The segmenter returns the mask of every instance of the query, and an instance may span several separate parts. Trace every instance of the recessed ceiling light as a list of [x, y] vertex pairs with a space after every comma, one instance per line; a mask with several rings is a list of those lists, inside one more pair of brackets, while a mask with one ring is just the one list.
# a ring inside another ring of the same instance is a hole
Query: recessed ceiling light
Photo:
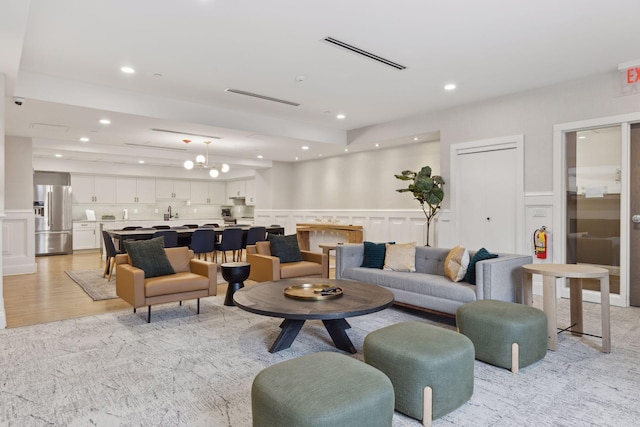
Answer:
[[90, 140], [89, 138], [85, 137], [81, 137], [80, 140], [82, 142], [89, 142]]
[[421, 139], [418, 137], [414, 137], [413, 139], [414, 141], [418, 141]]
[[101, 119], [98, 121], [102, 124], [106, 125], [111, 124], [111, 121], [107, 119]]
[[295, 160], [297, 161], [300, 159], [297, 157], [295, 157]]
[[578, 139], [586, 139], [586, 136], [579, 136]]
[[307, 146], [302, 146], [302, 150], [307, 150], [310, 148]]
[[62, 157], [62, 154], [55, 154], [55, 157], [60, 158]]
[[347, 152], [349, 151], [348, 148], [345, 148], [344, 151]]
[[377, 143], [376, 142], [375, 147], [379, 147], [380, 145], [381, 144]]
[[322, 157], [323, 155], [322, 154], [318, 154], [318, 157]]
[[257, 158], [259, 159], [263, 159], [263, 156], [262, 155], [258, 155]]
[[342, 120], [346, 118], [346, 115], [342, 114], [339, 114], [335, 117], [338, 119]]
[[133, 67], [125, 66], [124, 66], [120, 68], [122, 72], [127, 74], [131, 74], [135, 73], [135, 69], [131, 68]]
[[456, 84], [451, 83], [444, 85], [444, 89], [448, 91], [451, 91], [456, 89]]
[[143, 160], [139, 160], [138, 162], [139, 164], [143, 164], [146, 162]]

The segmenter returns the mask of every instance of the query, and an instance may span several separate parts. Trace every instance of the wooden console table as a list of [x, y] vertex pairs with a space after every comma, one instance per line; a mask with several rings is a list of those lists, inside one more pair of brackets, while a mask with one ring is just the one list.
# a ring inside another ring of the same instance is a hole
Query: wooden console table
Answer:
[[296, 224], [298, 243], [301, 250], [310, 250], [310, 232], [315, 231], [330, 231], [343, 233], [347, 235], [348, 239], [348, 243], [363, 243], [363, 227], [360, 226], [332, 224], [318, 223], [301, 223]]

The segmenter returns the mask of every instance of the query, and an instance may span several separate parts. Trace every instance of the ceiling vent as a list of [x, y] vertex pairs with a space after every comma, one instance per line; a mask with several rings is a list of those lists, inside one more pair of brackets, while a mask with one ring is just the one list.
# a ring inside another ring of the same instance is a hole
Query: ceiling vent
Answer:
[[165, 147], [145, 144], [131, 143], [125, 143], [124, 145], [135, 147], [146, 148], [162, 150], [177, 151], [186, 151], [186, 148]]
[[70, 128], [68, 126], [52, 124], [40, 123], [31, 123], [29, 127], [36, 131], [50, 132], [59, 133], [64, 133], [68, 132]]
[[354, 46], [348, 44], [339, 40], [335, 39], [331, 37], [326, 37], [324, 41], [333, 45], [347, 50], [357, 54], [373, 60], [388, 66], [399, 70], [403, 70], [407, 68], [406, 67], [389, 60], [376, 55]]
[[236, 89], [228, 88], [224, 91], [242, 95], [249, 96], [261, 99], [275, 102], [298, 107], [301, 104], [293, 102], [284, 100], [263, 95], [253, 93]]
[[180, 131], [169, 130], [163, 129], [151, 128], [152, 131], [168, 133], [182, 135], [186, 135], [200, 137], [210, 139], [222, 139], [222, 137], [218, 136], [203, 135], [199, 134], [192, 133]]

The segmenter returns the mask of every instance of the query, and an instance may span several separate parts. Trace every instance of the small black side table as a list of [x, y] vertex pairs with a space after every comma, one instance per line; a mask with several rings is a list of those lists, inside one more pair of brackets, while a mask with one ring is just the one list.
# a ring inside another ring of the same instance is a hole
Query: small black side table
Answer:
[[249, 277], [250, 271], [250, 264], [246, 262], [231, 262], [221, 264], [222, 275], [225, 280], [229, 283], [228, 286], [225, 298], [224, 305], [229, 306], [234, 306], [233, 296], [236, 291], [244, 287], [244, 281]]

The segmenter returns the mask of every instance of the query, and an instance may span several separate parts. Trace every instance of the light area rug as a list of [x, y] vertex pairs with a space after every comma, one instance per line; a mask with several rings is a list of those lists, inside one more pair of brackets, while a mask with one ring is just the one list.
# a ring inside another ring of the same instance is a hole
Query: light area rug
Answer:
[[[104, 269], [92, 269], [90, 270], [79, 270], [65, 271], [65, 273], [89, 295], [94, 301], [118, 298], [116, 294], [115, 285], [115, 269], [110, 282], [108, 280], [108, 275], [103, 278]], [[226, 284], [226, 283], [221, 274], [220, 270], [218, 270], [217, 277], [217, 284]]]
[[[245, 312], [237, 308], [223, 306], [224, 295], [202, 299], [201, 315], [195, 315], [195, 301], [155, 306], [151, 324], [146, 323], [144, 313], [133, 314], [130, 310], [0, 331], [0, 425], [41, 426], [251, 426], [251, 385], [256, 374], [266, 367], [294, 357], [319, 351], [337, 351], [320, 321], [307, 322], [290, 348], [272, 355], [267, 349], [278, 334], [280, 320]], [[638, 426], [640, 407], [637, 402], [640, 391], [640, 308], [612, 308], [613, 341], [610, 355], [599, 352], [599, 339], [560, 334], [558, 351], [549, 351], [543, 360], [522, 369], [518, 374], [476, 361], [474, 393], [470, 401], [451, 413], [433, 422], [433, 426]], [[349, 319], [352, 328], [347, 331], [359, 353], [350, 356], [362, 361], [362, 343], [368, 332], [402, 321], [420, 321], [455, 330], [451, 324], [434, 322], [434, 317], [413, 311], [391, 308], [381, 312]], [[585, 304], [586, 327], [597, 334], [599, 305]], [[421, 426], [420, 421], [395, 413], [392, 426]], [[559, 301], [559, 319], [568, 319], [568, 302]]]

